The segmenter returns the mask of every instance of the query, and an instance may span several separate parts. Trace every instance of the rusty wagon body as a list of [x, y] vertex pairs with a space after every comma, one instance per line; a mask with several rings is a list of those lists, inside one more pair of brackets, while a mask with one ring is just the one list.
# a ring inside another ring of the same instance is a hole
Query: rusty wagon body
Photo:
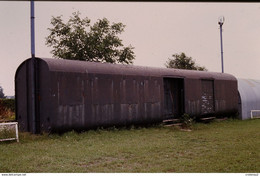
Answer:
[[238, 110], [237, 103], [238, 105], [237, 79], [233, 76], [229, 74], [210, 72], [182, 70], [178, 69], [156, 68], [127, 65], [123, 65], [66, 60], [37, 58], [36, 63], [37, 70], [36, 77], [36, 90], [35, 94], [36, 100], [35, 106], [36, 112], [36, 118], [32, 119], [30, 112], [32, 108], [31, 98], [32, 94], [30, 87], [32, 81], [30, 76], [31, 64], [31, 59], [27, 59], [18, 67], [15, 78], [16, 112], [16, 117], [21, 131], [25, 131], [32, 132], [33, 127], [36, 129], [36, 133], [75, 130], [85, 130], [98, 127], [119, 126], [160, 122], [166, 119], [179, 117], [184, 113], [194, 116], [218, 116], [235, 114]]

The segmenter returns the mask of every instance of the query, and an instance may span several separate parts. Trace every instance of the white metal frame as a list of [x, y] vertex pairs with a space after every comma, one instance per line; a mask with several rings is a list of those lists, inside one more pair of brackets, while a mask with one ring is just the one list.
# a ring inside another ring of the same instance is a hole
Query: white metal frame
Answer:
[[0, 143], [1, 141], [5, 141], [16, 140], [18, 142], [19, 142], [18, 129], [18, 122], [10, 122], [6, 123], [0, 123], [0, 126], [2, 126], [15, 125], [16, 137], [14, 138], [0, 139]]
[[[260, 110], [251, 110], [251, 119], [253, 119], [253, 112], [260, 112]], [[260, 117], [254, 117], [256, 118], [260, 118]]]

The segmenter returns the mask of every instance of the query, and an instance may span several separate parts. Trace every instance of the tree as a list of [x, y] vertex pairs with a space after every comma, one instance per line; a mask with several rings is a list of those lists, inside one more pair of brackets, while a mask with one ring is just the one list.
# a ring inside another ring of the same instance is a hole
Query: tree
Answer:
[[54, 28], [47, 28], [50, 32], [49, 36], [46, 39], [46, 45], [54, 48], [51, 52], [55, 58], [69, 59], [74, 60], [80, 60], [98, 62], [121, 63], [128, 64], [132, 64], [135, 57], [133, 50], [135, 48], [130, 45], [126, 47], [122, 44], [122, 40], [117, 36], [124, 31], [125, 26], [121, 23], [110, 23], [106, 18], [100, 19], [93, 25], [90, 24], [91, 20], [86, 17], [82, 19], [79, 17], [80, 13], [75, 11], [66, 24], [62, 20], [61, 16], [56, 17], [52, 17], [51, 22]]
[[0, 98], [5, 98], [5, 96], [3, 92], [3, 89], [0, 85]]
[[168, 57], [168, 62], [167, 60], [165, 66], [168, 68], [184, 69], [191, 70], [195, 70], [206, 71], [208, 70], [204, 67], [199, 66], [195, 64], [195, 61], [193, 61], [192, 57], [187, 57], [183, 52], [180, 54], [174, 54], [171, 56], [175, 59], [169, 58]]

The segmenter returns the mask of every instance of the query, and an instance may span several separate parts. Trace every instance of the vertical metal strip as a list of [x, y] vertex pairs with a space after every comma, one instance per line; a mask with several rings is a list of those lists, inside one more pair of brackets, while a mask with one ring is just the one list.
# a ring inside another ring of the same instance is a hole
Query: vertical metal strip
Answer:
[[35, 56], [35, 23], [34, 8], [34, 2], [35, 1], [31, 0], [31, 54], [33, 59]]

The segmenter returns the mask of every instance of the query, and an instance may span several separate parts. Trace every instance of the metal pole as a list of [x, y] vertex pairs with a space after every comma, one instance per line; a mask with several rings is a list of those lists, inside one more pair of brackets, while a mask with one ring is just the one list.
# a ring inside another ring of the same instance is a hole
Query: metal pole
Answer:
[[222, 25], [224, 24], [220, 24], [220, 33], [221, 47], [221, 61], [222, 69], [222, 73], [224, 73], [224, 69], [223, 58], [223, 47], [222, 34]]
[[31, 112], [32, 126], [31, 125], [32, 129], [31, 130], [34, 135], [36, 132], [36, 119], [35, 114], [36, 116], [35, 109], [35, 100], [36, 102], [35, 95], [35, 61], [35, 29], [34, 18], [35, 20], [34, 13], [34, 2], [35, 1], [31, 0], [30, 6], [31, 14]]
[[15, 126], [16, 134], [16, 139], [18, 143], [19, 141], [18, 128], [18, 122], [16, 122]]
[[35, 1], [31, 0], [31, 53], [33, 60], [35, 57], [35, 25], [34, 18], [35, 20], [34, 11], [34, 2]]

